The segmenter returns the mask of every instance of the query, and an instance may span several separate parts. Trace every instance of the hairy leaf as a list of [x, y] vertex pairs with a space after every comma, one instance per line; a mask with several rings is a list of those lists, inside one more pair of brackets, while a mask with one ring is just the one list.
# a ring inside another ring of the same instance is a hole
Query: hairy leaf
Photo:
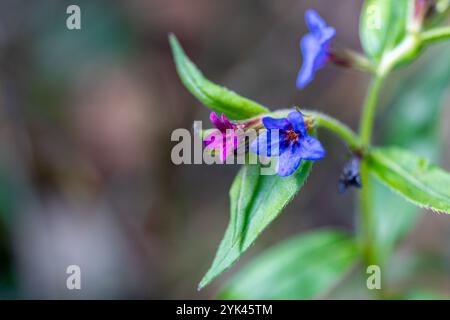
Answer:
[[375, 60], [379, 60], [382, 56], [384, 52], [391, 49], [402, 40], [405, 34], [410, 5], [414, 1], [408, 0], [366, 0], [362, 9], [360, 21], [360, 37], [362, 45], [367, 55]]
[[212, 265], [202, 280], [199, 285], [199, 290], [232, 265], [250, 246], [264, 229], [278, 216], [283, 209], [291, 200], [304, 184], [312, 167], [312, 161], [303, 161], [299, 169], [292, 175], [288, 177], [281, 177], [277, 175], [260, 175], [261, 166], [257, 165], [244, 165], [236, 177], [230, 190], [230, 222], [219, 247]]
[[402, 195], [411, 202], [419, 206], [436, 211], [450, 213], [450, 174], [432, 164], [427, 160], [416, 155], [408, 151], [394, 147], [386, 147], [382, 148], [376, 148], [371, 151], [368, 160], [369, 170], [381, 181], [394, 191]]
[[241, 96], [232, 91], [213, 83], [204, 77], [200, 71], [186, 55], [184, 51], [175, 36], [171, 34], [169, 39], [178, 74], [186, 88], [201, 102], [206, 106], [215, 111], [226, 114], [229, 118], [239, 120], [253, 117], [259, 114], [267, 113], [268, 109], [257, 103]]
[[323, 294], [339, 281], [345, 273], [349, 271], [358, 258], [358, 250], [354, 239], [343, 232], [331, 230], [321, 230], [292, 238], [266, 251], [237, 273], [219, 295], [220, 298], [231, 299], [311, 299]]

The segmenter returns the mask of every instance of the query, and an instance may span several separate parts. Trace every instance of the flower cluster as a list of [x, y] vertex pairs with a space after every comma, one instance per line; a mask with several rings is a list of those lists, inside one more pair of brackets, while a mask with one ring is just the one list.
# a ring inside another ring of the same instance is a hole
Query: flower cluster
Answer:
[[[281, 176], [288, 176], [294, 173], [299, 166], [302, 160], [317, 160], [322, 159], [325, 155], [325, 151], [318, 139], [308, 134], [303, 115], [297, 111], [293, 111], [285, 118], [262, 117], [262, 123], [266, 130], [262, 131], [250, 145], [250, 150], [259, 155], [269, 157], [278, 157], [277, 173]], [[212, 151], [220, 152], [220, 158], [222, 162], [231, 154], [238, 149], [239, 135], [247, 128], [260, 128], [254, 125], [261, 121], [259, 117], [245, 122], [239, 123], [230, 121], [223, 113], [220, 118], [213, 112], [210, 116], [210, 120], [216, 129], [205, 137], [204, 142], [206, 147]]]
[[[285, 118], [262, 117], [262, 123], [265, 129], [250, 145], [250, 150], [258, 155], [270, 157], [278, 157], [277, 172], [279, 176], [291, 176], [300, 165], [302, 160], [319, 160], [325, 156], [325, 151], [320, 142], [308, 133], [302, 113], [294, 110]], [[334, 28], [328, 26], [318, 13], [312, 10], [308, 10], [305, 15], [306, 24], [310, 32], [301, 39], [300, 45], [303, 56], [303, 63], [297, 78], [297, 88], [304, 88], [314, 77], [315, 72], [324, 66], [330, 58], [329, 48], [330, 42], [336, 33]], [[239, 123], [230, 121], [223, 113], [220, 118], [213, 111], [210, 115], [211, 122], [216, 129], [207, 136], [204, 140], [206, 146], [210, 151], [220, 152], [220, 158], [222, 162], [230, 155], [238, 149], [239, 136], [238, 132], [250, 127], [254, 127], [255, 123], [261, 122], [261, 118], [251, 119], [246, 122]]]

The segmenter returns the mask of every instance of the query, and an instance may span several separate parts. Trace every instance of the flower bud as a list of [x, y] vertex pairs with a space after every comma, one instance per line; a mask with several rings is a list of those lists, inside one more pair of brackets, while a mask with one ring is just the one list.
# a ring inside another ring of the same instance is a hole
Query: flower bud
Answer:
[[346, 163], [342, 171], [339, 181], [338, 185], [338, 189], [340, 193], [344, 193], [349, 187], [355, 187], [360, 188], [362, 187], [360, 173], [360, 157], [354, 156], [350, 161]]

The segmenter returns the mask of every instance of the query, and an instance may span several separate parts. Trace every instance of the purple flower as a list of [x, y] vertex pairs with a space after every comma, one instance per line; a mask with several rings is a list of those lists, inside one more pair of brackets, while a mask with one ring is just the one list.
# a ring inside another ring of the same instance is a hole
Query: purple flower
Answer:
[[228, 129], [236, 129], [236, 125], [233, 124], [225, 115], [226, 114], [222, 114], [220, 118], [219, 118], [215, 112], [211, 112], [210, 115], [210, 120], [214, 127], [215, 127], [220, 131], [224, 133]]
[[232, 123], [223, 113], [220, 118], [219, 118], [215, 112], [211, 112], [210, 117], [211, 122], [217, 130], [215, 130], [208, 135], [204, 139], [205, 146], [212, 151], [216, 151], [220, 152], [220, 158], [222, 162], [225, 161], [228, 156], [234, 152], [238, 145], [238, 137], [235, 133], [235, 130], [239, 129], [238, 125]]
[[270, 157], [275, 156], [279, 157], [277, 171], [278, 175], [283, 176], [288, 176], [294, 173], [299, 166], [302, 160], [321, 160], [325, 155], [325, 151], [318, 139], [308, 134], [302, 114], [298, 110], [288, 114], [287, 118], [280, 119], [268, 117], [263, 118], [263, 123], [267, 130], [259, 135], [250, 145], [250, 149], [257, 154]]
[[336, 33], [336, 30], [332, 27], [327, 26], [325, 21], [321, 18], [317, 12], [313, 10], [307, 10], [305, 16], [306, 24], [310, 32], [303, 37], [300, 42], [300, 46], [303, 57], [303, 63], [298, 75], [296, 84], [299, 89], [303, 89], [307, 84], [313, 80], [315, 72], [323, 67], [327, 63], [329, 56], [328, 50], [330, 42]]
[[[228, 156], [235, 152], [239, 152], [238, 147], [242, 135], [249, 129], [253, 129], [257, 130], [263, 127], [262, 126], [261, 117], [252, 118], [242, 121], [230, 121], [223, 113], [220, 118], [219, 118], [215, 112], [210, 112], [210, 120], [216, 129], [214, 130], [204, 138], [204, 143], [207, 149], [213, 152], [220, 152], [220, 160], [224, 162]], [[243, 151], [247, 151], [246, 147]], [[241, 142], [245, 144], [245, 141]]]

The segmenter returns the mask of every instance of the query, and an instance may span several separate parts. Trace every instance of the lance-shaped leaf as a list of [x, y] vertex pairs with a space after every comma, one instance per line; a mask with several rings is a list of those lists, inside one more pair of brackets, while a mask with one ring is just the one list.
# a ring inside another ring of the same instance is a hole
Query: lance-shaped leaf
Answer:
[[394, 147], [386, 147], [384, 148], [376, 148], [371, 151], [368, 157], [368, 163], [370, 172], [374, 174], [377, 178], [391, 189], [404, 197], [411, 202], [419, 206], [436, 211], [450, 213], [450, 174], [432, 164], [427, 160], [408, 151]]
[[219, 113], [223, 113], [230, 118], [238, 120], [243, 119], [250, 118], [263, 113], [267, 113], [268, 109], [257, 103], [241, 96], [232, 91], [213, 83], [204, 77], [200, 71], [187, 56], [175, 36], [171, 33], [169, 39], [178, 74], [186, 88], [201, 102], [206, 106]]
[[358, 259], [358, 247], [353, 238], [343, 232], [332, 230], [321, 230], [292, 238], [268, 250], [255, 259], [236, 274], [218, 296], [227, 299], [306, 299], [317, 298], [325, 293], [336, 284], [348, 272]]
[[362, 45], [367, 55], [377, 61], [382, 57], [383, 53], [391, 49], [401, 41], [405, 34], [410, 7], [415, 2], [410, 0], [366, 0], [362, 9], [360, 21], [360, 36]]
[[261, 166], [257, 165], [244, 165], [236, 177], [230, 190], [230, 222], [219, 247], [212, 265], [199, 284], [199, 289], [205, 286], [220, 274], [227, 269], [246, 251], [259, 235], [280, 213], [304, 184], [312, 167], [312, 161], [302, 161], [302, 163], [294, 174], [288, 177], [281, 177], [277, 175], [260, 175]]

